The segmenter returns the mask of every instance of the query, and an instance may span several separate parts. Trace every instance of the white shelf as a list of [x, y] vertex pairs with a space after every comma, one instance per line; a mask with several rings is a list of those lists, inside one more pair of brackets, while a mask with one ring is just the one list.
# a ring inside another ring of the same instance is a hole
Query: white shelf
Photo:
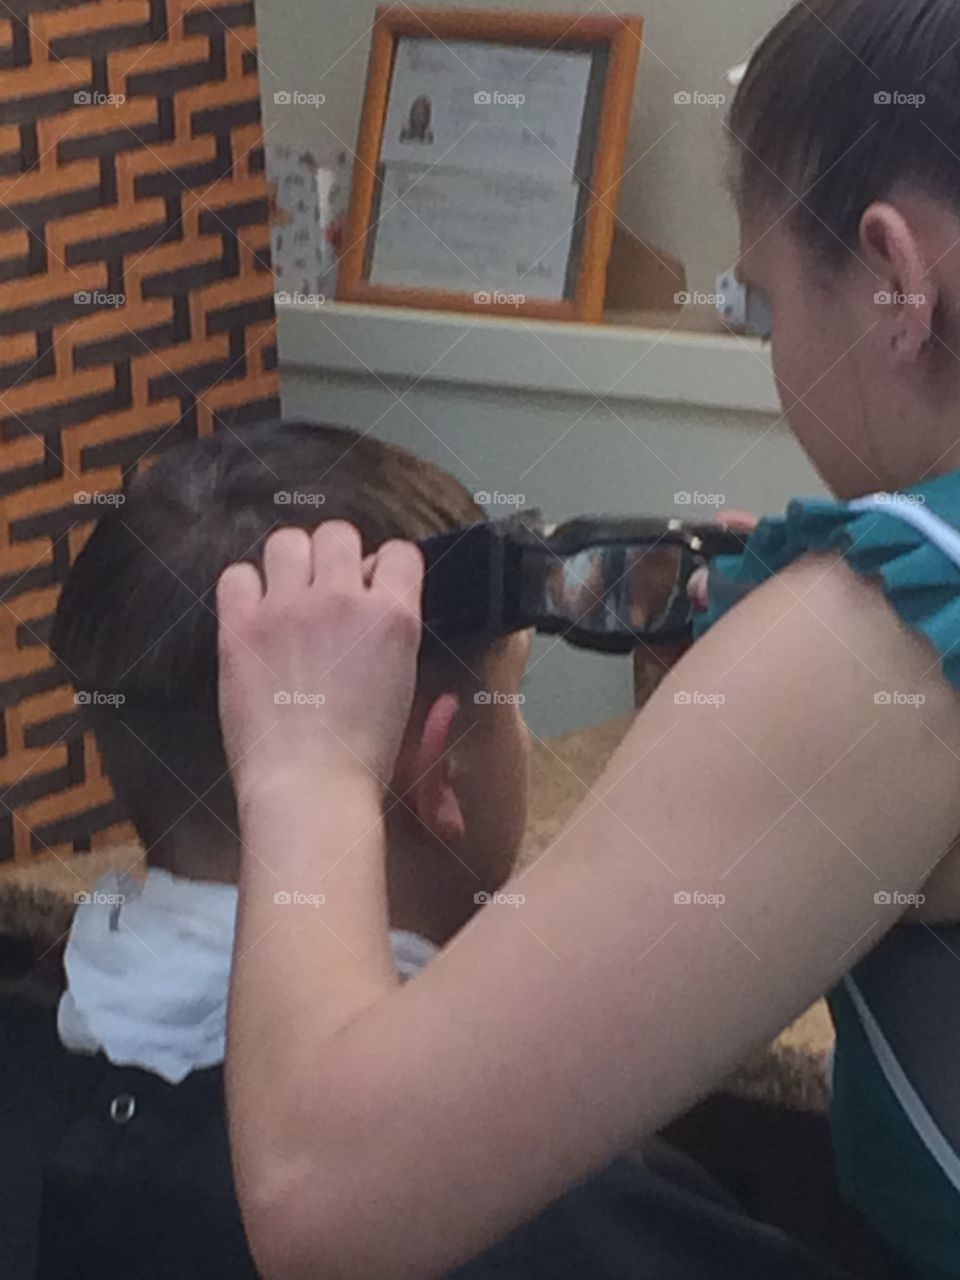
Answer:
[[281, 362], [287, 367], [365, 378], [456, 384], [534, 394], [682, 404], [761, 414], [780, 414], [767, 347], [757, 340], [725, 335], [610, 324], [592, 325], [470, 315], [330, 302], [318, 307], [278, 306]]

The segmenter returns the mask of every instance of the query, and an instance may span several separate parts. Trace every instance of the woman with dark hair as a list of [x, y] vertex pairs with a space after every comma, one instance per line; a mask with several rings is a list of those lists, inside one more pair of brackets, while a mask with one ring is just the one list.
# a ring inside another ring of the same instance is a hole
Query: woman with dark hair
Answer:
[[[741, 277], [772, 304], [774, 366], [786, 417], [835, 499], [792, 502], [784, 517], [762, 521], [738, 563], [717, 562], [706, 632], [640, 714], [590, 801], [547, 854], [521, 877], [523, 912], [489, 907], [421, 976], [398, 991], [386, 971], [378, 811], [413, 684], [416, 620], [418, 555], [393, 545], [366, 563], [349, 525], [324, 526], [312, 542], [290, 538], [264, 593], [252, 568], [236, 565], [221, 579], [222, 722], [237, 781], [246, 842], [228, 1060], [234, 1153], [249, 1237], [266, 1276], [434, 1277], [480, 1249], [698, 1098], [753, 1047], [765, 1043], [821, 993], [829, 992], [839, 1038], [833, 1079], [835, 1138], [843, 1187], [872, 1227], [923, 1280], [960, 1277], [960, 515], [960, 4], [955, 0], [809, 0], [793, 8], [755, 52], [730, 116], [742, 234]], [[273, 928], [269, 905], [277, 873], [324, 876], [349, 858], [353, 886], [312, 929]], [[307, 720], [287, 746], [270, 737], [272, 687], [309, 666], [331, 675], [322, 723]], [[709, 1241], [684, 1276], [714, 1276], [726, 1245], [703, 1203], [670, 1222], [675, 1251]], [[313, 585], [312, 556], [336, 563], [336, 590]], [[759, 1280], [788, 1270], [741, 1258], [737, 1275]], [[316, 838], [335, 796], [342, 807], [334, 836]], [[675, 1276], [659, 1252], [636, 1276]], [[724, 695], [677, 705], [676, 689]]]

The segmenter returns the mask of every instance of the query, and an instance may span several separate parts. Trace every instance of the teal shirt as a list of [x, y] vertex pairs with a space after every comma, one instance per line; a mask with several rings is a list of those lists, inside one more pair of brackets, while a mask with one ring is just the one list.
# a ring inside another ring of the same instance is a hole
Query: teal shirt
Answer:
[[[839, 1178], [843, 1191], [886, 1242], [927, 1280], [960, 1280], [960, 926], [933, 929], [917, 924], [900, 924], [828, 996], [838, 1038], [833, 1068], [831, 1117]], [[719, 557], [711, 567], [710, 607], [697, 626], [701, 633], [748, 592], [807, 552], [838, 551], [856, 572], [879, 582], [892, 608], [911, 627], [926, 637], [938, 653], [946, 678], [960, 690], [960, 471], [932, 479], [896, 495], [878, 495], [851, 504], [822, 500], [792, 501], [784, 516], [762, 520], [742, 557]]]

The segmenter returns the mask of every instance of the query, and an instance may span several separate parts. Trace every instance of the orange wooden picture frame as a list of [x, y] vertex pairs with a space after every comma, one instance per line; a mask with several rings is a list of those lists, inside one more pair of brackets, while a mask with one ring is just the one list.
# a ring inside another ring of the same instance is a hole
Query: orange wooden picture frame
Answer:
[[[376, 9], [350, 204], [336, 291], [336, 299], [354, 302], [494, 314], [525, 315], [544, 319], [598, 322], [603, 318], [607, 271], [616, 220], [616, 201], [622, 174], [632, 99], [642, 41], [643, 21], [640, 17], [526, 13], [412, 8], [400, 3]], [[479, 41], [553, 49], [609, 49], [587, 202], [578, 272], [571, 298], [478, 303], [472, 294], [440, 289], [373, 285], [365, 276], [371, 234], [376, 234], [374, 218], [382, 148], [397, 42], [402, 37]]]

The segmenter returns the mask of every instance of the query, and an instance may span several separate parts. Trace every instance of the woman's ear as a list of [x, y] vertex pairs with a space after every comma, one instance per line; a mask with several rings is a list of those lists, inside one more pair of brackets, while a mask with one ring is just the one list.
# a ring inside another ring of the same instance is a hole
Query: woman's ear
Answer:
[[446, 843], [457, 840], [465, 835], [465, 821], [455, 783], [456, 769], [454, 754], [456, 743], [453, 730], [460, 703], [457, 694], [446, 692], [439, 695], [428, 707], [419, 730], [403, 753], [402, 777], [397, 780], [399, 793], [404, 797], [404, 803], [430, 832]]
[[876, 278], [874, 297], [878, 323], [895, 362], [907, 364], [916, 361], [932, 339], [938, 296], [936, 280], [928, 267], [922, 243], [913, 225], [895, 205], [877, 201], [865, 211], [860, 223], [860, 257]]

